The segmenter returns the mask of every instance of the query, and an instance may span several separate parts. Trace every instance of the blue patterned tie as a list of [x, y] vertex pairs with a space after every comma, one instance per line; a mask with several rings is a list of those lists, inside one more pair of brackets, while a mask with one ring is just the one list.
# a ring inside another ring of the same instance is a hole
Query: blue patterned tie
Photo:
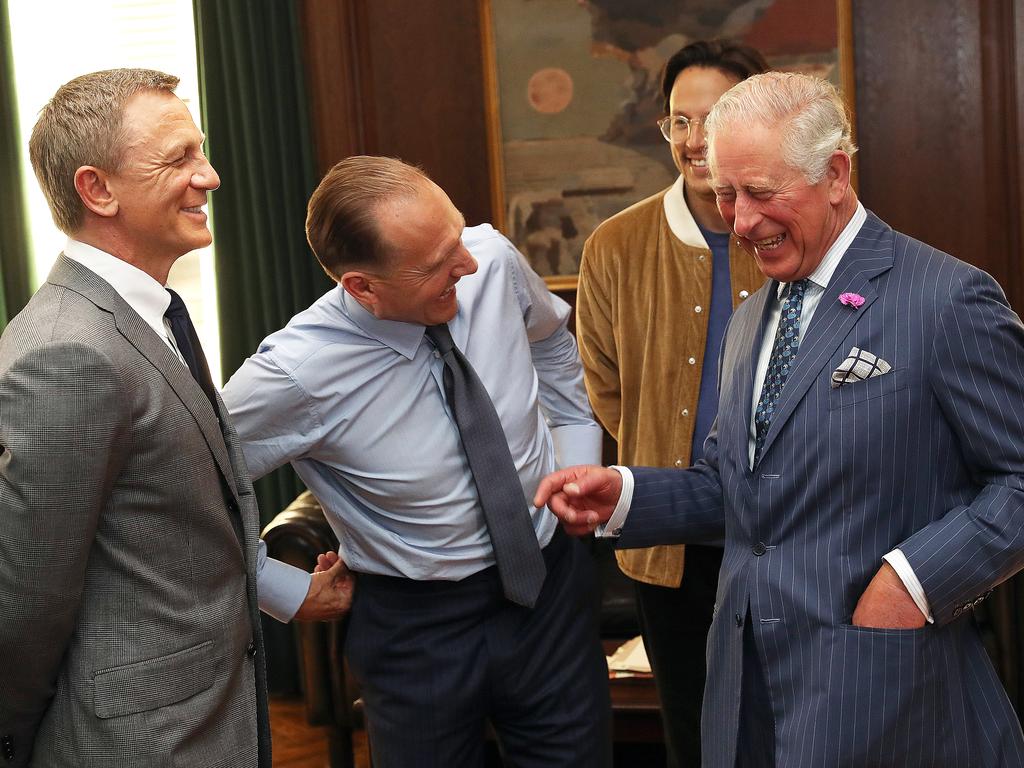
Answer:
[[754, 416], [755, 426], [755, 447], [753, 465], [758, 463], [775, 411], [776, 406], [796, 358], [800, 342], [800, 321], [805, 291], [809, 281], [805, 278], [790, 284], [788, 295], [783, 304], [773, 347], [761, 393]]

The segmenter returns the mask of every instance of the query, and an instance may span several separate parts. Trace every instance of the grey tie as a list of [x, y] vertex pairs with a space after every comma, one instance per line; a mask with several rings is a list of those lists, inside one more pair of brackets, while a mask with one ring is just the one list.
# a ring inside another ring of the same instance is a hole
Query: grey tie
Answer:
[[470, 363], [455, 345], [447, 324], [426, 327], [426, 331], [445, 364], [443, 379], [447, 401], [454, 415], [483, 510], [505, 596], [516, 604], [533, 608], [543, 585], [546, 569], [541, 551], [528, 511], [528, 506], [500, 420], [489, 395]]

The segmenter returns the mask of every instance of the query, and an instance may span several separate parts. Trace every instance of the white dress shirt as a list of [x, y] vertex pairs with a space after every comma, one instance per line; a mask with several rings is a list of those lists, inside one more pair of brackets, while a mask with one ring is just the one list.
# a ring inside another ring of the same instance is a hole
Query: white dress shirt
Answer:
[[175, 344], [170, 326], [164, 315], [172, 299], [166, 288], [145, 272], [123, 260], [88, 244], [69, 238], [63, 250], [64, 255], [85, 267], [107, 282], [174, 352], [185, 363]]

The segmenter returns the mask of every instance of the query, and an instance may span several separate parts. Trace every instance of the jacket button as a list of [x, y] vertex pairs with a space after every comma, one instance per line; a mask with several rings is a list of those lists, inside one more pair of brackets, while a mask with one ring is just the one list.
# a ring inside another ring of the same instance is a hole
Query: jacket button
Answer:
[[233, 498], [228, 500], [227, 505], [230, 512], [235, 513], [239, 513], [239, 505]]
[[6, 761], [13, 761], [15, 755], [13, 737], [9, 736], [4, 736], [0, 741], [0, 748]]
[[738, 627], [742, 627], [743, 625], [743, 618], [741, 614], [737, 613], [736, 613], [734, 619], [735, 617], [736, 626]]
[[247, 656], [251, 658], [255, 657], [257, 649], [256, 645], [254, 641], [250, 641], [246, 651]]
[[759, 542], [753, 546], [752, 551], [754, 555], [759, 557], [765, 554], [767, 550], [766, 546], [763, 542]]

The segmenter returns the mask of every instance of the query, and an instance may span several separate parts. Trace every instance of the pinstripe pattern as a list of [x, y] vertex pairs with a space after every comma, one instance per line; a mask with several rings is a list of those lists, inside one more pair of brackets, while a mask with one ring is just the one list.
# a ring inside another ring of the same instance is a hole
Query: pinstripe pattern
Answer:
[[[1024, 565], [1024, 329], [995, 282], [983, 272], [896, 232], [871, 215], [842, 260], [806, 332], [796, 365], [782, 394], [759, 463], [750, 472], [747, 459], [753, 363], [760, 347], [768, 301], [778, 284], [770, 282], [736, 311], [723, 349], [719, 420], [708, 446], [707, 463], [687, 472], [636, 469], [634, 503], [619, 543], [624, 546], [726, 539], [715, 622], [708, 643], [708, 683], [703, 718], [705, 765], [733, 768], [742, 664], [742, 618], [748, 607], [775, 714], [777, 766], [1024, 766], [1024, 746], [1020, 726], [968, 616], [971, 605]], [[849, 625], [856, 602], [889, 550], [901, 547], [928, 595], [936, 623], [919, 631], [872, 630]], [[855, 345], [890, 362], [890, 373], [832, 389], [831, 375]], [[837, 301], [843, 291], [863, 295], [865, 304], [856, 310]]]
[[255, 590], [258, 515], [244, 462], [232, 429], [222, 432], [208, 398], [176, 356], [106, 283], [77, 263], [61, 256], [46, 283], [0, 339], [0, 439], [6, 450], [0, 457], [0, 734], [14, 742], [13, 766], [268, 766], [270, 753], [262, 647]]

